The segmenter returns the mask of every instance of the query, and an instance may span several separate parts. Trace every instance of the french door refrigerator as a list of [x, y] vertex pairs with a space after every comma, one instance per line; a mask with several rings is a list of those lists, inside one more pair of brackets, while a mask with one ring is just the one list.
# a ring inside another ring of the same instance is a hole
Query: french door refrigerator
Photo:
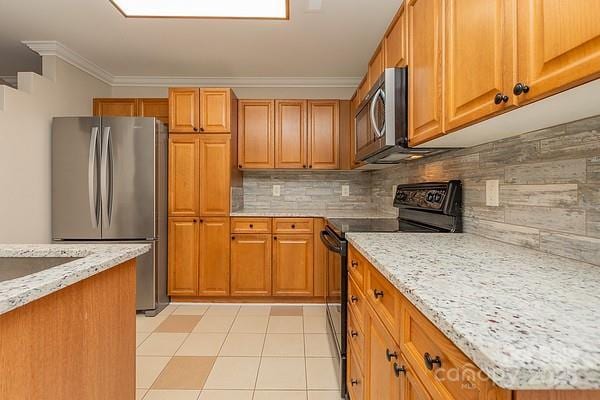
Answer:
[[167, 175], [168, 135], [166, 127], [154, 118], [118, 117], [59, 117], [52, 120], [52, 236], [54, 241], [88, 243], [147, 243], [152, 245], [152, 250], [137, 259], [137, 309], [151, 315], [158, 313], [168, 302], [166, 286], [167, 274]]

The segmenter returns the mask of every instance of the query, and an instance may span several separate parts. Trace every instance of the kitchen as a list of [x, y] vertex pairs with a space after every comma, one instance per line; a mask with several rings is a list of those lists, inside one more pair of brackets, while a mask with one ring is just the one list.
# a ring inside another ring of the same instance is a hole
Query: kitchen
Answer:
[[[3, 1], [0, 56], [21, 61], [23, 70], [0, 73], [0, 159], [2, 174], [0, 249], [0, 398], [97, 399], [448, 399], [577, 400], [600, 399], [600, 329], [595, 318], [600, 301], [600, 102], [600, 31], [597, 26], [600, 4], [594, 0], [520, 0], [280, 1], [277, 15], [230, 0], [218, 12], [172, 2], [171, 8], [139, 9], [135, 2], [95, 0], [84, 6], [63, 0], [54, 8], [28, 0], [32, 7]], [[101, 38], [83, 28], [90, 15], [103, 16], [113, 29]], [[62, 34], [61, 11], [76, 17]], [[24, 54], [2, 46], [11, 39]], [[188, 51], [196, 40], [202, 52]], [[102, 50], [112, 42], [114, 55]], [[16, 357], [14, 347], [26, 349]]]

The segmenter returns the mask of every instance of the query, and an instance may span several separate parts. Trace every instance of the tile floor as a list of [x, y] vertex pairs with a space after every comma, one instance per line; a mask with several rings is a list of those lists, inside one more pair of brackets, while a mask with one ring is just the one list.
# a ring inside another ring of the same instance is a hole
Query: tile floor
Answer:
[[150, 318], [137, 315], [137, 399], [150, 400], [340, 400], [337, 378], [336, 361], [330, 347], [324, 306], [318, 305], [301, 306], [261, 305], [180, 305], [172, 304], [156, 317]]

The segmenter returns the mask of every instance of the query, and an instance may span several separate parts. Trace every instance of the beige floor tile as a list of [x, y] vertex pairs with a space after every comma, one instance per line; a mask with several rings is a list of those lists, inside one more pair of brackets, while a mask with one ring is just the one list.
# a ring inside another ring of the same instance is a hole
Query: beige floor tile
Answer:
[[303, 314], [303, 310], [302, 306], [272, 306], [270, 314], [272, 316], [302, 316]]
[[210, 315], [229, 316], [233, 315], [234, 317], [238, 312], [241, 306], [233, 305], [228, 305], [224, 304], [222, 305], [211, 305], [207, 311], [206, 311], [205, 315]]
[[260, 316], [269, 315], [271, 310], [271, 305], [242, 305], [238, 313], [238, 316]]
[[269, 318], [269, 323], [267, 333], [303, 333], [303, 317], [295, 316], [273, 316]]
[[176, 353], [177, 356], [217, 356], [227, 335], [226, 333], [191, 333], [185, 340]]
[[256, 386], [256, 390], [306, 390], [306, 384], [305, 361], [303, 358], [271, 358], [262, 358]]
[[141, 389], [145, 389], [150, 388], [156, 379], [160, 374], [169, 361], [170, 357], [136, 357], [136, 388]]
[[218, 357], [208, 378], [205, 385], [205, 389], [210, 390], [234, 390], [238, 389], [243, 390], [254, 390], [260, 359], [259, 357]]
[[308, 400], [340, 400], [341, 396], [340, 392], [336, 390], [337, 391], [308, 391]]
[[203, 389], [205, 382], [213, 367], [216, 357], [183, 357], [177, 356], [172, 358], [151, 387], [155, 390], [199, 390]]
[[265, 337], [264, 333], [259, 334], [251, 333], [229, 333], [220, 351], [219, 356], [254, 356], [258, 357], [261, 356]]
[[253, 391], [237, 390], [203, 390], [198, 400], [252, 400], [253, 396]]
[[145, 390], [147, 389], [136, 389], [136, 400], [142, 400], [147, 391]]
[[307, 385], [309, 390], [339, 390], [337, 371], [336, 367], [337, 359], [335, 358], [306, 358], [306, 365]]
[[326, 306], [324, 305], [306, 305], [308, 306], [303, 306], [303, 315], [306, 316], [325, 316], [326, 314]]
[[147, 317], [141, 313], [136, 316], [136, 332], [153, 332], [169, 315], [160, 315], [153, 317]]
[[150, 332], [137, 332], [136, 335], [136, 349], [150, 334]]
[[304, 336], [306, 349], [305, 353], [307, 357], [333, 357], [336, 355], [332, 353], [333, 350], [330, 343], [329, 334], [305, 334]]
[[143, 400], [197, 400], [200, 394], [200, 390], [149, 390]]
[[235, 318], [235, 315], [223, 316], [213, 315], [209, 315], [205, 314], [200, 321], [192, 331], [194, 333], [198, 333], [202, 332], [209, 333], [228, 333]]
[[230, 332], [239, 333], [265, 333], [267, 329], [269, 318], [267, 315], [261, 316], [240, 316], [238, 315], [235, 320], [231, 328]]
[[304, 357], [304, 338], [302, 334], [267, 334], [262, 355], [265, 357]]
[[207, 305], [181, 305], [177, 307], [177, 308], [173, 313], [172, 315], [204, 315], [207, 310], [208, 310], [209, 306]]
[[171, 303], [165, 307], [165, 308], [158, 314], [162, 316], [166, 316], [171, 315], [177, 308], [179, 306], [175, 303]]
[[146, 356], [173, 356], [186, 338], [189, 335], [185, 333], [152, 333], [137, 349], [137, 355]]
[[170, 315], [156, 328], [154, 332], [173, 333], [187, 333], [191, 332], [198, 323], [202, 317], [198, 315]]
[[327, 320], [325, 316], [305, 316], [304, 319], [304, 333], [327, 333]]
[[253, 400], [307, 400], [307, 395], [305, 391], [255, 391]]

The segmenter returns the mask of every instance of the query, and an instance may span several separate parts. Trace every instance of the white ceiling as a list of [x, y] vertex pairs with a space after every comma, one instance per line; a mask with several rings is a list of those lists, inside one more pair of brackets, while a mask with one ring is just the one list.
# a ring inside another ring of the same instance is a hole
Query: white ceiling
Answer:
[[307, 12], [311, 0], [290, 0], [290, 21], [178, 19], [127, 19], [107, 0], [0, 0], [0, 58], [10, 57], [12, 64], [19, 64], [20, 57], [14, 43], [33, 40], [56, 40], [116, 76], [213, 77], [360, 77], [365, 73], [368, 60], [402, 0], [322, 0], [322, 9], [317, 12]]

